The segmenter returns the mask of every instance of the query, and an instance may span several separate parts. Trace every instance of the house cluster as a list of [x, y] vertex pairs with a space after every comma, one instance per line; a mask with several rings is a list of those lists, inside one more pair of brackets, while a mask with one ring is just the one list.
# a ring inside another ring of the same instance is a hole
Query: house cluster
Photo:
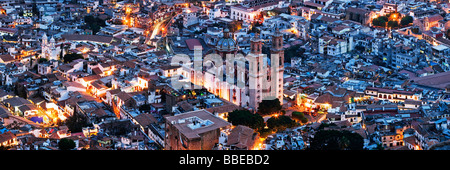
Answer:
[[[283, 103], [289, 106], [300, 106], [302, 110], [318, 117], [314, 122], [343, 123], [338, 129], [350, 130], [364, 137], [366, 148], [374, 149], [378, 145], [390, 149], [429, 149], [432, 144], [426, 144], [422, 141], [445, 142], [447, 139], [443, 129], [434, 130], [434, 122], [447, 123], [448, 111], [448, 56], [447, 22], [448, 4], [444, 2], [380, 1], [361, 1], [355, 2], [325, 0], [323, 1], [293, 1], [288, 5], [282, 1], [267, 1], [219, 2], [203, 5], [203, 11], [195, 9], [198, 23], [186, 26], [177, 38], [194, 38], [200, 41], [197, 45], [206, 51], [221, 41], [221, 37], [225, 36], [223, 25], [232, 25], [232, 34], [240, 51], [251, 51], [251, 38], [256, 34], [264, 42], [263, 46], [268, 48], [272, 41], [270, 37], [274, 34], [273, 28], [278, 28], [283, 35], [283, 47], [285, 51], [285, 61]], [[372, 24], [374, 18], [391, 14], [399, 18], [411, 17], [412, 21], [406, 26], [395, 29], [377, 27]], [[440, 137], [424, 139], [422, 127], [428, 127], [429, 132]], [[219, 147], [223, 149], [236, 147], [225, 142]], [[188, 47], [190, 43], [178, 42], [180, 47]], [[293, 55], [287, 53], [291, 48]], [[421, 124], [415, 127], [411, 124]]]

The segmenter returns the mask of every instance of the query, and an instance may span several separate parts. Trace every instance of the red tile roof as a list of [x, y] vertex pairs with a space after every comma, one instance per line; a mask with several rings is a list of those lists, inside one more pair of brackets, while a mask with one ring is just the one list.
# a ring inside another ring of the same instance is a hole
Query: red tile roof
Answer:
[[196, 46], [200, 46], [203, 50], [203, 48], [199, 40], [197, 39], [188, 39], [184, 41], [186, 42], [186, 43], [189, 49], [189, 50], [193, 51], [195, 47]]

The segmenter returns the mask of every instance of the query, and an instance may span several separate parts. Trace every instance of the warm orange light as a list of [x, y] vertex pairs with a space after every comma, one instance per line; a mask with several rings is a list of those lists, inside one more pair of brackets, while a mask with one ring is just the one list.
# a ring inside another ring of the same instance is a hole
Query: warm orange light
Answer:
[[311, 106], [311, 104], [309, 103], [305, 103], [305, 106], [308, 108], [312, 107]]

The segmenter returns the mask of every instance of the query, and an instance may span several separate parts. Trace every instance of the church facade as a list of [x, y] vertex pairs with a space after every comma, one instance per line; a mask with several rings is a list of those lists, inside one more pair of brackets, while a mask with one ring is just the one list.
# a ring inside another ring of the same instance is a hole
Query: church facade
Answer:
[[[263, 100], [271, 100], [278, 98], [281, 103], [283, 102], [283, 83], [284, 61], [283, 38], [278, 28], [272, 37], [271, 56], [268, 56], [262, 53], [263, 40], [259, 38], [257, 33], [250, 41], [250, 52], [245, 56], [239, 52], [239, 48], [228, 29], [223, 30], [224, 36], [217, 41], [214, 53], [219, 59], [214, 60], [211, 56], [194, 57], [194, 63], [184, 65], [181, 74], [193, 84], [206, 89], [210, 92], [239, 106], [252, 110], [257, 111], [259, 103]], [[200, 69], [192, 67], [196, 63], [202, 63]]]
[[60, 46], [56, 47], [56, 43], [54, 38], [52, 36], [49, 43], [48, 38], [45, 32], [42, 38], [41, 47], [41, 58], [45, 58], [49, 60], [58, 60], [60, 56], [59, 56], [61, 51]]

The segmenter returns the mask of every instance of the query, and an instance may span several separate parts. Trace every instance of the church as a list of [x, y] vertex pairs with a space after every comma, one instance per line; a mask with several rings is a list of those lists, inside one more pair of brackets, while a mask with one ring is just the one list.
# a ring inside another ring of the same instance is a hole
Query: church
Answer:
[[60, 46], [56, 47], [55, 38], [54, 40], [53, 36], [51, 37], [50, 42], [48, 42], [48, 38], [45, 32], [42, 38], [41, 47], [41, 58], [45, 58], [49, 60], [58, 60], [60, 56], [59, 56], [61, 51]]
[[[259, 38], [259, 33], [250, 39], [250, 51], [245, 57], [240, 51], [237, 42], [233, 39], [231, 34], [228, 29], [224, 29], [222, 38], [217, 41], [214, 49], [214, 53], [222, 57], [223, 64], [209, 63], [209, 59], [205, 59], [205, 56], [194, 58], [194, 63], [198, 62], [202, 63], [202, 69], [194, 69], [191, 64], [184, 64], [181, 73], [184, 77], [194, 84], [205, 88], [210, 92], [241, 107], [257, 112], [259, 103], [263, 100], [271, 100], [278, 98], [281, 103], [283, 102], [283, 84], [284, 62], [283, 35], [277, 28], [272, 37], [270, 51], [270, 56], [262, 53], [263, 40]], [[218, 71], [210, 71], [213, 66], [218, 67]]]

